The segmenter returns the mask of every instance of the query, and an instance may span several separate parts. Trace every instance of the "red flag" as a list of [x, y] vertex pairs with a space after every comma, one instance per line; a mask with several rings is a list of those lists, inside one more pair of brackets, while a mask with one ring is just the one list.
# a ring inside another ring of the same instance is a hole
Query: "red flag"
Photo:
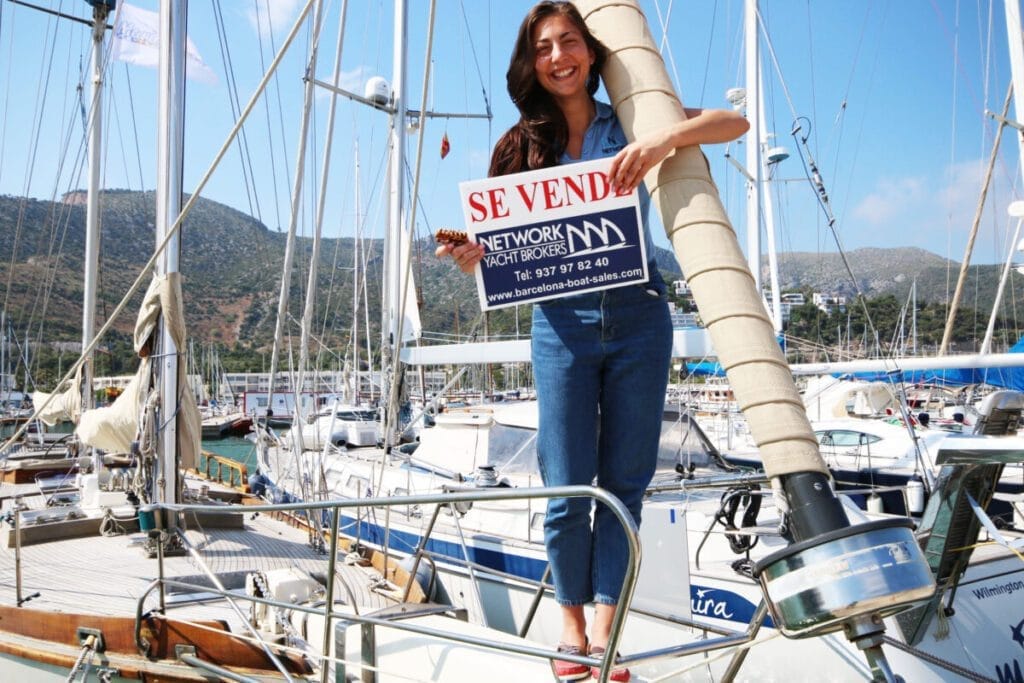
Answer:
[[444, 133], [441, 143], [440, 150], [440, 155], [443, 160], [446, 157], [450, 151], [450, 145], [447, 133]]

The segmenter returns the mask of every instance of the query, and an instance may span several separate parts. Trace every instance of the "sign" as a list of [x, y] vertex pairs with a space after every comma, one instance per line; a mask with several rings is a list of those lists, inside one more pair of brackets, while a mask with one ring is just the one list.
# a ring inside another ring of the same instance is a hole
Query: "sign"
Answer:
[[648, 280], [647, 261], [637, 192], [614, 193], [606, 177], [612, 159], [608, 158], [522, 173], [460, 183], [461, 200], [468, 234], [486, 249], [476, 274], [481, 310], [488, 310], [644, 282]]

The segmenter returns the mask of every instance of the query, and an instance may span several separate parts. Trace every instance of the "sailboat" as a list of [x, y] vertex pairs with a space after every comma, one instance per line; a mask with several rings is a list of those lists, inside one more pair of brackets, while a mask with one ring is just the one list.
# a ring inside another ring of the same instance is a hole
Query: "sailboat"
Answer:
[[[986, 600], [997, 592], [1006, 572], [1020, 573], [1019, 561], [1003, 547], [991, 546], [969, 557], [932, 542], [940, 537], [970, 542], [978, 524], [953, 529], [945, 512], [932, 511], [922, 545], [944, 556], [934, 566], [958, 568], [914, 574], [915, 537], [887, 534], [910, 523], [905, 517], [869, 516], [832, 494], [807, 420], [756, 289], [700, 166], [678, 154], [647, 179], [659, 201], [703, 316], [762, 450], [769, 476], [730, 474], [686, 479], [671, 465], [651, 489], [640, 536], [645, 555], [635, 592], [624, 598], [614, 633], [627, 664], [642, 677], [676, 680], [728, 680], [748, 673], [814, 679], [825, 669], [833, 679], [894, 678], [894, 671], [912, 680], [978, 677], [1014, 669], [1016, 652], [1011, 638], [972, 641], [962, 652], [951, 653], [945, 639], [965, 637], [979, 617], [988, 621], [977, 630], [989, 633], [1014, 620], [1019, 606], [1008, 600], [998, 615]], [[476, 622], [552, 643], [553, 605], [545, 579], [546, 561], [539, 531], [543, 508], [529, 499], [496, 502], [498, 496], [529, 491], [540, 482], [530, 447], [536, 418], [526, 403], [441, 414], [411, 455], [392, 449], [377, 453], [307, 452], [288, 465], [281, 457], [262, 456], [268, 494], [287, 500], [301, 490], [305, 500], [364, 501], [365, 512], [344, 514], [339, 529], [363, 543], [408, 557], [414, 573], [428, 566], [424, 576]], [[680, 111], [635, 4], [579, 2], [587, 21], [617, 56], [604, 77], [621, 119], [632, 133], [660, 125]], [[885, 573], [884, 566], [906, 575], [881, 582], [894, 592], [863, 601], [844, 594], [862, 576]], [[468, 505], [424, 506], [424, 495], [492, 491], [497, 498]], [[967, 478], [949, 471], [945, 494], [961, 498], [988, 489], [971, 477], [979, 489], [966, 491]], [[828, 570], [799, 572], [809, 558], [786, 555], [793, 548], [818, 551]], [[961, 603], [957, 610], [936, 610], [936, 595], [955, 595]], [[771, 603], [774, 579], [795, 613]], [[993, 425], [1018, 409], [1011, 404], [992, 408]], [[505, 346], [490, 360], [521, 357], [522, 349]], [[843, 552], [817, 545], [823, 539], [852, 543]], [[382, 499], [407, 502], [406, 506], [374, 510]], [[785, 556], [784, 567], [767, 580], [765, 570]], [[402, 358], [429, 357], [431, 350], [415, 350]], [[762, 488], [771, 479], [781, 483], [772, 495]], [[892, 617], [910, 603], [914, 617]], [[781, 519], [789, 520], [786, 534], [778, 534]], [[723, 649], [720, 656], [705, 655], [705, 648]], [[480, 350], [461, 348], [464, 359]], [[793, 520], [794, 508], [810, 516]], [[846, 639], [836, 633], [844, 622]], [[308, 477], [316, 486], [300, 487]], [[652, 111], [664, 118], [652, 123]]]
[[[479, 670], [483, 652], [491, 663], [506, 660], [504, 669], [532, 677], [549, 669], [542, 659], [522, 657], [506, 645], [505, 652], [489, 652], [480, 630], [448, 615], [448, 607], [423, 606], [414, 614], [391, 607], [423, 603], [423, 595], [413, 581], [396, 587], [397, 573], [389, 560], [347, 545], [349, 562], [335, 562], [342, 554], [337, 532], [327, 542], [316, 529], [300, 530], [271, 515], [294, 513], [290, 509], [225, 505], [238, 499], [185, 476], [199, 442], [198, 411], [182, 381], [185, 334], [175, 256], [175, 233], [190, 205], [181, 206], [180, 150], [183, 121], [185, 3], [165, 2], [161, 5], [160, 44], [167, 47], [161, 63], [161, 158], [165, 164], [158, 188], [158, 242], [153, 259], [136, 281], [137, 288], [158, 264], [135, 329], [141, 371], [113, 407], [86, 411], [78, 428], [84, 441], [103, 448], [96, 459], [79, 460], [80, 473], [55, 492], [32, 485], [5, 484], [3, 497], [12, 504], [5, 518], [6, 542], [0, 568], [10, 589], [0, 605], [0, 676], [5, 680], [327, 680], [332, 674], [343, 681], [347, 665], [383, 680], [394, 680], [406, 671], [427, 670], [427, 677], [453, 680], [456, 671]], [[446, 661], [437, 662], [430, 653], [438, 623], [453, 626]], [[345, 648], [358, 647], [361, 632], [375, 631], [379, 649], [364, 650], [363, 659], [345, 659]], [[309, 1], [281, 50], [286, 50], [315, 3]], [[397, 620], [420, 631], [411, 636], [382, 625]], [[387, 652], [397, 639], [399, 664]], [[294, 625], [285, 623], [291, 614], [301, 617]], [[498, 674], [496, 680], [517, 680]]]

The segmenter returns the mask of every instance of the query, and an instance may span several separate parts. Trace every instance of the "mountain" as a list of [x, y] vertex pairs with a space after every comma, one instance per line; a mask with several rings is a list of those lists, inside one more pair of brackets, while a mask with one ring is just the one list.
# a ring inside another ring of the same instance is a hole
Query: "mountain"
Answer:
[[[945, 304], [951, 300], [958, 276], [960, 264], [919, 248], [863, 248], [848, 252], [845, 257], [852, 267], [856, 279], [851, 279], [839, 254], [799, 252], [779, 254], [780, 286], [784, 291], [788, 289], [797, 290], [809, 288], [848, 297], [856, 296], [858, 290], [869, 297], [890, 294], [902, 299], [906, 297], [915, 281], [919, 300]], [[970, 267], [966, 292], [960, 301], [984, 311], [990, 310], [1002, 268], [993, 264]], [[1014, 272], [1011, 291], [1019, 291], [1024, 277]]]
[[[239, 211], [210, 200], [200, 199], [183, 226], [181, 263], [187, 321], [191, 335], [198, 340], [258, 350], [268, 348], [275, 328], [280, 277], [286, 237]], [[80, 336], [85, 213], [82, 192], [71, 192], [57, 202], [0, 196], [0, 285], [3, 291], [3, 306], [16, 331], [31, 330], [34, 338], [49, 341], [76, 341]], [[112, 190], [103, 193], [101, 203], [102, 227], [98, 322], [102, 324], [152, 253], [154, 246], [154, 193]], [[895, 249], [859, 249], [848, 254], [862, 292], [870, 297], [888, 293], [903, 298], [916, 280], [919, 301], [948, 301], [959, 265], [922, 249]], [[425, 331], [483, 335], [473, 279], [462, 275], [449, 261], [434, 258], [432, 238], [425, 235], [416, 243], [415, 278], [421, 285], [421, 315]], [[324, 239], [318, 266], [318, 339], [335, 353], [347, 345], [352, 306], [352, 238]], [[837, 254], [787, 253], [779, 255], [782, 289], [819, 291], [852, 296], [855, 290]], [[287, 333], [297, 341], [311, 248], [310, 238], [297, 238]], [[983, 311], [989, 308], [1001, 268], [989, 265], [972, 268], [964, 303]], [[506, 335], [529, 328], [529, 311], [508, 309], [493, 312], [486, 321], [489, 336]], [[379, 239], [367, 241], [370, 311], [378, 311], [382, 246]], [[659, 248], [657, 263], [669, 279], [681, 277], [673, 252]], [[132, 304], [114, 327], [122, 335], [131, 334], [137, 306]], [[1024, 277], [1014, 274], [1011, 291], [1022, 291]], [[379, 315], [371, 313], [372, 335], [379, 327]]]

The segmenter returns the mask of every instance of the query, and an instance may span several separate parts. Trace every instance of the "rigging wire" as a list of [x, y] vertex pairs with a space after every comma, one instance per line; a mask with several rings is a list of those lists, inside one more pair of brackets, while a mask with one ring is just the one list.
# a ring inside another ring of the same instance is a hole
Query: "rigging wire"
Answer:
[[131, 86], [132, 81], [127, 62], [124, 65], [126, 87], [128, 92], [128, 101], [131, 114], [130, 119], [132, 126], [132, 133], [136, 151], [136, 158], [138, 163], [139, 183], [140, 192], [145, 190], [144, 174], [142, 168], [141, 153], [141, 148], [139, 140], [137, 120], [138, 118], [135, 110], [134, 97]]
[[35, 100], [34, 116], [28, 138], [29, 143], [24, 180], [18, 214], [15, 225], [11, 257], [8, 265], [6, 285], [4, 291], [4, 298], [1, 310], [8, 310], [13, 283], [14, 268], [24, 228], [24, 221], [30, 193], [41, 132], [44, 107], [47, 97], [57, 41], [56, 36], [58, 28], [55, 18], [51, 16], [47, 20], [47, 29], [44, 34], [42, 53], [44, 57], [39, 63], [39, 75], [35, 80], [37, 84]]
[[[353, 356], [354, 370], [358, 372], [361, 346], [355, 321], [359, 314], [359, 300], [364, 301], [363, 308], [366, 315], [366, 336], [367, 364], [372, 367], [372, 346], [371, 337], [376, 333], [370, 326], [367, 284], [369, 280], [366, 269], [371, 257], [368, 249], [363, 247], [365, 223], [369, 215], [361, 212], [361, 208], [356, 201], [353, 240], [353, 256], [352, 301], [355, 302], [349, 314], [349, 329], [357, 334], [348, 334], [346, 352], [351, 349]], [[342, 309], [348, 302], [340, 297], [335, 311], [331, 302], [336, 286], [334, 275], [340, 255], [341, 239], [336, 244], [334, 264], [330, 278], [327, 301], [324, 307], [323, 330], [327, 329], [329, 319], [333, 317], [339, 320], [344, 320]], [[371, 36], [379, 35], [379, 26], [376, 30], [370, 29], [370, 20], [372, 16], [380, 17], [382, 13], [364, 13], [364, 29], [356, 32], [362, 36], [362, 44], [357, 50], [358, 54], [365, 55], [370, 52], [367, 43]], [[359, 157], [359, 119], [354, 108], [351, 112], [351, 124], [355, 141], [354, 154]], [[376, 52], [376, 67], [380, 65], [382, 41], [375, 40]], [[383, 163], [378, 168], [374, 188], [379, 186]], [[371, 141], [376, 130], [376, 126], [371, 126]], [[354, 176], [358, 176], [358, 169], [350, 169]], [[343, 202], [348, 202], [347, 192], [343, 197]], [[343, 186], [348, 187], [350, 183], [345, 182]], [[355, 177], [355, 182], [359, 183], [359, 178]], [[385, 151], [384, 158], [388, 157]]]
[[[714, 40], [714, 36], [716, 32], [713, 30], [709, 32], [709, 38], [705, 58], [704, 75], [701, 86], [699, 102], [704, 102], [706, 94], [706, 90], [709, 76], [712, 51]], [[713, 7], [712, 12], [710, 26], [714, 27], [716, 21], [719, 5], [718, 0], [716, 0]]]
[[[2, 186], [5, 154], [7, 127], [12, 79], [11, 75], [14, 62], [14, 26], [12, 22], [5, 20], [5, 11], [6, 3], [0, 3], [0, 45], [2, 45], [4, 27], [9, 27], [9, 46], [5, 79], [6, 85], [4, 89], [0, 120], [0, 186]], [[17, 14], [11, 14], [12, 21]], [[2, 331], [0, 331], [0, 338], [2, 338]]]
[[[836, 226], [836, 219], [831, 210], [831, 204], [823, 181], [806, 141], [810, 136], [810, 121], [805, 117], [798, 117], [791, 132], [797, 143], [796, 148], [807, 178], [815, 190], [815, 197], [819, 206], [824, 213], [827, 225], [832, 235], [837, 247], [841, 261], [848, 276], [864, 315], [866, 323], [871, 330], [877, 332], [866, 303], [866, 298], [854, 274]], [[805, 121], [808, 129], [806, 135], [799, 136], [803, 129], [800, 123], [801, 119]]]
[[[279, 185], [276, 155], [274, 151], [274, 140], [270, 97], [269, 92], [267, 97], [262, 99], [265, 111], [268, 143], [266, 147], [269, 156], [272, 190], [271, 195], [274, 199], [276, 223], [274, 228], [280, 233], [282, 222], [282, 210], [280, 200]], [[264, 23], [260, 9], [262, 0], [253, 0], [256, 19], [259, 48], [258, 52], [261, 70], [266, 73], [264, 37]], [[269, 9], [270, 0], [266, 0], [267, 5], [266, 20], [266, 31], [269, 38], [271, 54], [276, 54], [273, 37], [273, 24]], [[288, 178], [287, 165], [288, 153], [286, 141], [284, 137], [284, 126], [280, 119], [282, 152], [286, 167], [284, 175]], [[280, 90], [276, 72], [273, 77], [274, 89], [277, 94], [279, 115], [281, 113]]]
[[[234, 124], [225, 141], [216, 153], [213, 160], [182, 207], [180, 212], [135, 279], [125, 295], [105, 322], [82, 351], [81, 356], [70, 368], [60, 382], [68, 381], [83, 365], [87, 356], [93, 352], [99, 342], [109, 330], [131, 299], [137, 292], [173, 237], [177, 235], [186, 217], [198, 201], [214, 170], [226, 154], [239, 130], [254, 107], [256, 99], [262, 94], [299, 29], [299, 24], [307, 15], [314, 0], [308, 0], [299, 14], [299, 20], [287, 36], [280, 53], [276, 55], [270, 67], [273, 71], [264, 75], [238, 121]], [[8, 448], [25, 432], [25, 424], [4, 442]], [[40, 406], [35, 406], [35, 415], [44, 410], [54, 400], [52, 395]]]
[[464, 2], [460, 0], [460, 7], [464, 23], [466, 27], [469, 44], [476, 68], [482, 96], [484, 101], [487, 114], [490, 116], [492, 112], [487, 90], [484, 84], [474, 43], [472, 39], [472, 32], [469, 27], [467, 15], [465, 9]]
[[[232, 119], [237, 118], [240, 107], [237, 82], [236, 78], [220, 0], [211, 0], [215, 26], [225, 75], [226, 87]], [[244, 128], [240, 132], [238, 142], [238, 150], [242, 172], [242, 178], [250, 214], [262, 221], [262, 215], [258, 193], [254, 191], [255, 175], [252, 164], [252, 157], [249, 151], [247, 134]]]
[[831, 202], [819, 169], [811, 152], [808, 142], [811, 136], [811, 126], [810, 119], [796, 113], [794, 102], [785, 80], [772, 42], [768, 33], [766, 23], [759, 12], [758, 18], [769, 54], [776, 71], [786, 101], [794, 118], [791, 133], [796, 143], [796, 148], [806, 177], [814, 191], [815, 199], [825, 218], [827, 227], [837, 248], [840, 258], [865, 318], [865, 323], [876, 337], [878, 333], [866, 303], [866, 298], [857, 280], [837, 228], [837, 219], [831, 207]]
[[[64, 242], [67, 236], [72, 215], [72, 206], [66, 201], [57, 202], [58, 189], [75, 133], [75, 120], [79, 102], [71, 90], [66, 90], [62, 110], [68, 115], [61, 123], [62, 134], [57, 137], [64, 141], [60, 151], [55, 184], [50, 198], [49, 225], [49, 238], [44, 266], [38, 276], [40, 284], [34, 288], [32, 304], [22, 314], [22, 324], [26, 332], [26, 344], [30, 341], [33, 327], [38, 327], [37, 340], [40, 345], [45, 339], [47, 312], [54, 285], [60, 270]], [[94, 106], [90, 106], [90, 114], [82, 133], [75, 161], [71, 166], [64, 197], [77, 188], [84, 170], [87, 147], [88, 128], [92, 120]], [[65, 82], [71, 82], [75, 51], [69, 48], [65, 65]], [[91, 32], [86, 47], [78, 51], [92, 52]], [[81, 90], [83, 74], [79, 67], [77, 92]], [[101, 59], [101, 69], [105, 69], [106, 59]], [[45, 233], [40, 233], [38, 244], [42, 242]], [[36, 361], [37, 367], [41, 360], [37, 355]], [[55, 47], [51, 52], [51, 62], [55, 51]]]
[[667, 53], [668, 61], [671, 67], [672, 76], [675, 87], [677, 93], [681, 93], [682, 90], [677, 68], [675, 63], [673, 51], [668, 48], [668, 32], [672, 9], [674, 5], [674, 0], [669, 0], [668, 7], [663, 16], [658, 0], [655, 0], [655, 7], [660, 26], [662, 33], [661, 42], [659, 46], [659, 52], [664, 60]]

